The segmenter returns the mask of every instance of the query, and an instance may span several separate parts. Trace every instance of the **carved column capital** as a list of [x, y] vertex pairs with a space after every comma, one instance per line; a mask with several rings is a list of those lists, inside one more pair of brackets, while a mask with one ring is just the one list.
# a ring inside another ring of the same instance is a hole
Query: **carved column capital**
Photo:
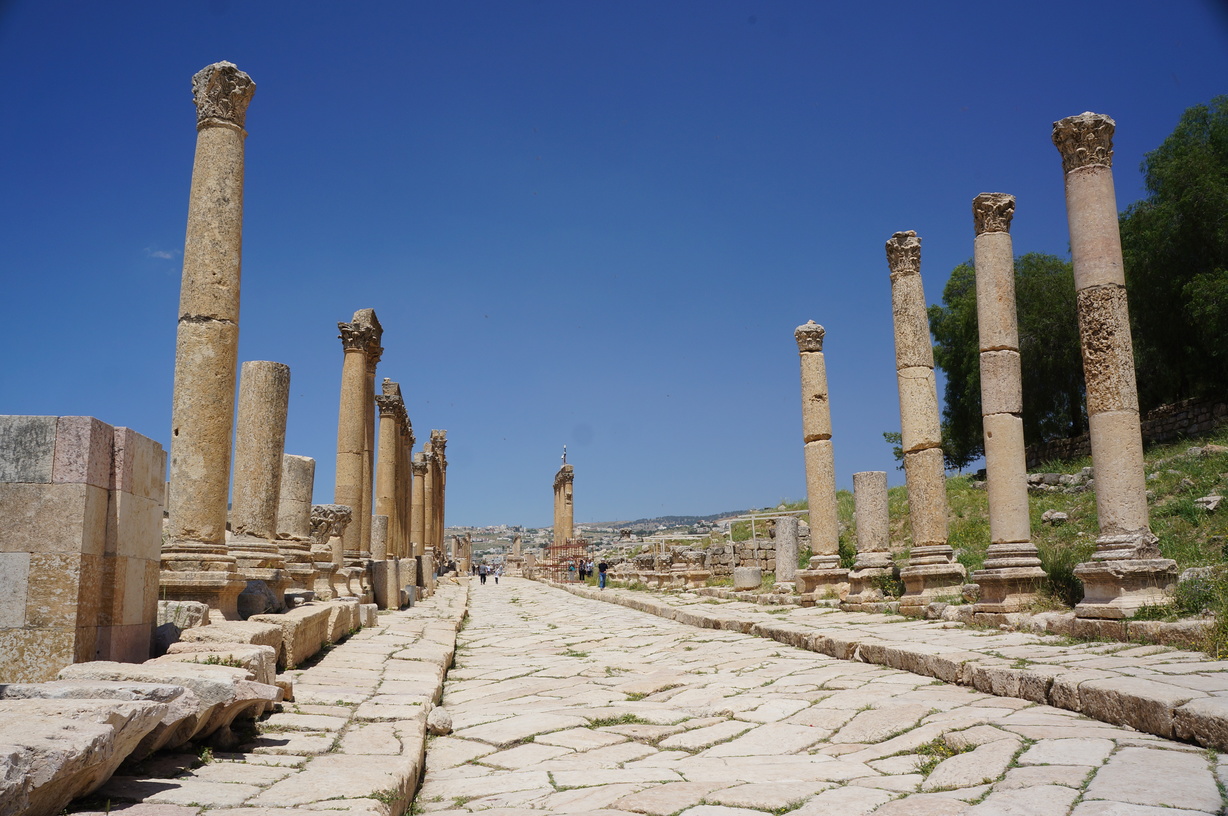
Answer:
[[1016, 201], [1014, 196], [1002, 193], [983, 193], [974, 198], [973, 203], [974, 226], [976, 235], [980, 235], [986, 232], [1009, 232], [1015, 208]]
[[231, 125], [240, 129], [244, 128], [246, 111], [255, 91], [255, 85], [250, 76], [231, 63], [223, 61], [205, 67], [193, 76], [192, 89], [198, 117], [198, 128], [213, 124]]
[[822, 352], [825, 333], [824, 327], [811, 320], [795, 329], [795, 338], [800, 352]]
[[572, 465], [568, 464], [562, 466], [556, 474], [554, 484], [555, 490], [565, 484], [574, 482], [574, 469]]
[[339, 337], [342, 341], [345, 352], [356, 351], [366, 352], [369, 345], [372, 331], [370, 327], [359, 324], [339, 322], [337, 325], [340, 332]]
[[319, 544], [325, 544], [330, 536], [341, 536], [352, 519], [352, 508], [347, 505], [329, 504], [325, 505], [313, 505], [311, 509], [311, 532], [313, 540]]
[[412, 472], [416, 476], [425, 476], [428, 466], [424, 455], [420, 453], [415, 455], [411, 463]]
[[365, 350], [367, 357], [367, 369], [373, 374], [378, 363], [382, 357], [384, 349], [378, 342], [373, 339], [369, 341]]
[[1054, 123], [1052, 135], [1053, 142], [1061, 154], [1065, 173], [1087, 166], [1099, 166], [1110, 167], [1113, 153], [1112, 141], [1115, 130], [1115, 121], [1106, 115], [1085, 112], [1078, 115], [1065, 118]]
[[917, 236], [915, 231], [910, 230], [895, 233], [891, 239], [886, 242], [886, 253], [892, 277], [911, 274], [919, 274], [920, 264], [920, 240]]
[[374, 398], [379, 411], [381, 418], [387, 417], [388, 419], [398, 420], [398, 424], [402, 429], [404, 423], [401, 421], [404, 414], [404, 405], [401, 397], [384, 394], [377, 394]]

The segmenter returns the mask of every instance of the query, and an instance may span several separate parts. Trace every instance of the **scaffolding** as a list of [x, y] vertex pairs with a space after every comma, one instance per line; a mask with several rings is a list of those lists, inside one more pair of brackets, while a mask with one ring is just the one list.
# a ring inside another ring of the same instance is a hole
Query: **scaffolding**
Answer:
[[581, 564], [592, 560], [590, 556], [590, 541], [582, 539], [567, 539], [562, 542], [552, 543], [543, 549], [541, 557], [534, 566], [538, 575], [554, 582], [571, 582], [578, 583]]

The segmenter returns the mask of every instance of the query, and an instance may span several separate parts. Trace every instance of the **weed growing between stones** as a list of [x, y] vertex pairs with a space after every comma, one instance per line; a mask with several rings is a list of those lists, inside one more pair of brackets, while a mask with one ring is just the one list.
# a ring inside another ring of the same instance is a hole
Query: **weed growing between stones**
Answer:
[[969, 745], [959, 748], [955, 748], [946, 743], [940, 736], [916, 749], [913, 753], [927, 757], [917, 768], [917, 773], [927, 776], [943, 761], [956, 755], [974, 750], [975, 746]]
[[627, 713], [615, 717], [599, 718], [590, 719], [586, 727], [594, 729], [611, 726], [632, 724], [649, 725], [652, 723], [634, 714]]

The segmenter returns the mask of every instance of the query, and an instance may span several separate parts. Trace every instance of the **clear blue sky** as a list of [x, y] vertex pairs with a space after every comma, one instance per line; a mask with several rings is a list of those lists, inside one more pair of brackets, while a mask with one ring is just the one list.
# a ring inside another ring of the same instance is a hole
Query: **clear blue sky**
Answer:
[[971, 198], [986, 190], [1016, 194], [1015, 251], [1068, 252], [1060, 159], [1049, 138], [1052, 121], [1090, 109], [1118, 120], [1115, 167], [1120, 208], [1143, 195], [1138, 167], [1188, 107], [1228, 91], [1228, 16], [1215, 2], [948, 3], [698, 2], [87, 2], [0, 1], [0, 71], [7, 77], [0, 134], [0, 241], [4, 248], [0, 315], [11, 334], [0, 375], [0, 412], [19, 414], [89, 414], [168, 443], [179, 281], [195, 130], [189, 78], [208, 62], [232, 60], [258, 83], [248, 122], [240, 358], [282, 361], [293, 369], [287, 451], [317, 458], [316, 501], [332, 500], [341, 349], [334, 324], [372, 306], [386, 327], [380, 375], [400, 381], [420, 440], [433, 428], [449, 429], [448, 522], [550, 524], [552, 479], [563, 443], [575, 465], [577, 521], [708, 513], [805, 497], [795, 327], [811, 318], [825, 325], [838, 478], [895, 466], [880, 433], [899, 428], [885, 242], [895, 230], [916, 229], [923, 238], [923, 274], [930, 303], [938, 301], [949, 270], [972, 255]]

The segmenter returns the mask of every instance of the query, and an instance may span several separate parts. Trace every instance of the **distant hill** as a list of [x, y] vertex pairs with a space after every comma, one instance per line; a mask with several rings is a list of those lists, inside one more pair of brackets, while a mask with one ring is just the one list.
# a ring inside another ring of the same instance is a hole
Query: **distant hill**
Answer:
[[622, 528], [633, 528], [663, 525], [668, 527], [689, 526], [701, 521], [711, 522], [720, 519], [744, 514], [746, 510], [739, 510], [700, 516], [694, 515], [673, 515], [625, 521], [606, 521], [578, 522], [579, 526]]

